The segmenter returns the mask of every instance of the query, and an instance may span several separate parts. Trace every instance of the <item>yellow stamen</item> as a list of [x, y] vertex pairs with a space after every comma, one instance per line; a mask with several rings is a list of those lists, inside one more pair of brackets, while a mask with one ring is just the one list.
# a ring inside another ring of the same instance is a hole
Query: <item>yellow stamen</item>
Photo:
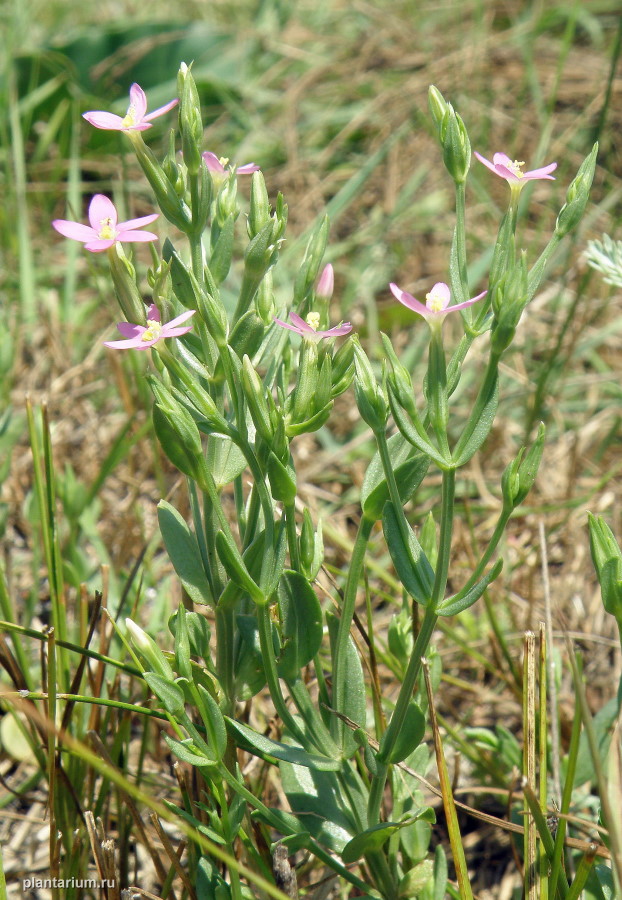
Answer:
[[136, 124], [136, 111], [134, 106], [130, 105], [125, 116], [122, 121], [123, 128], [130, 128]]
[[316, 331], [318, 330], [320, 323], [320, 314], [316, 312], [311, 312], [307, 315], [306, 320], [307, 324], [309, 325]]
[[151, 341], [156, 340], [159, 338], [162, 328], [161, 323], [154, 320], [148, 320], [146, 329], [141, 336], [141, 341]]
[[226, 168], [229, 162], [229, 158], [225, 157], [220, 157], [219, 160], [220, 164], [225, 168]]
[[523, 172], [521, 168], [525, 165], [525, 161], [520, 161], [514, 160], [508, 167], [516, 177], [521, 178], [525, 177]]
[[426, 295], [426, 305], [432, 312], [439, 312], [443, 311], [445, 299], [441, 292], [433, 289], [428, 293]]
[[101, 220], [100, 223], [99, 238], [103, 240], [114, 240], [116, 233], [110, 217], [106, 218]]

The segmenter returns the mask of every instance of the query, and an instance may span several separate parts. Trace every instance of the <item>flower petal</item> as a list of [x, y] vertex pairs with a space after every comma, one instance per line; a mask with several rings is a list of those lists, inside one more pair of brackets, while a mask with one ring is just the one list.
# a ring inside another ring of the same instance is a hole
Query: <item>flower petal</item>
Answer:
[[116, 240], [123, 242], [147, 242], [157, 240], [159, 236], [154, 233], [145, 231], [138, 231], [130, 230], [126, 231], [117, 230]]
[[252, 163], [248, 163], [243, 165], [236, 168], [236, 174], [251, 174], [255, 172], [260, 170], [260, 166], [256, 164]]
[[118, 223], [117, 227], [118, 231], [133, 230], [141, 227], [145, 225], [150, 224], [154, 221], [159, 218], [159, 214], [151, 214], [149, 215]]
[[483, 292], [475, 297], [461, 303], [446, 307], [444, 311], [446, 313], [467, 307], [482, 299], [487, 293], [487, 291], [483, 291]]
[[478, 160], [496, 174], [498, 173], [495, 167], [494, 163], [485, 158], [476, 151], [474, 151], [474, 154]]
[[126, 339], [139, 337], [146, 330], [146, 326], [139, 325], [123, 321], [116, 324], [118, 330]]
[[[174, 327], [189, 319], [189, 318], [195, 314], [196, 310], [187, 310], [164, 325], [163, 328], [168, 330], [171, 326]], [[190, 331], [191, 326], [186, 329]]]
[[297, 314], [294, 312], [290, 312], [290, 318], [296, 327], [302, 331], [306, 333], [311, 333], [315, 334], [316, 330]]
[[144, 122], [149, 122], [154, 119], [164, 114], [176, 106], [179, 101], [177, 97], [171, 101], [163, 106], [158, 108], [152, 112], [142, 117]]
[[432, 311], [410, 294], [402, 290], [395, 284], [392, 283], [389, 286], [394, 296], [404, 305], [410, 309], [426, 318], [431, 315], [433, 315]]
[[493, 165], [496, 166], [500, 165], [505, 167], [511, 170], [513, 162], [506, 154], [498, 152], [493, 155]]
[[104, 346], [113, 349], [129, 349], [133, 348], [138, 349], [144, 349], [149, 345], [149, 342], [144, 342], [139, 338], [134, 338], [126, 340], [107, 341], [103, 342]]
[[272, 320], [281, 326], [298, 334], [301, 335], [303, 334], [302, 330], [298, 327], [295, 326], [276, 317]]
[[535, 179], [542, 179], [555, 180], [554, 176], [548, 174], [553, 171], [558, 167], [556, 162], [540, 168], [525, 173], [524, 178]]
[[147, 108], [147, 99], [144, 91], [137, 83], [133, 83], [130, 88], [130, 108], [133, 108], [134, 114], [134, 120], [137, 125], [141, 123], [145, 116]]
[[112, 228], [116, 228], [118, 215], [115, 207], [111, 200], [105, 195], [101, 194], [95, 194], [90, 203], [88, 213], [90, 224], [95, 231], [99, 236], [103, 221], [109, 220]]
[[204, 161], [210, 171], [215, 173], [222, 174], [226, 171], [219, 159], [213, 152], [206, 151], [201, 155]]
[[123, 120], [120, 116], [104, 111], [86, 111], [83, 116], [90, 124], [99, 129], [108, 130], [124, 130]]
[[84, 244], [86, 250], [88, 250], [91, 252], [101, 252], [110, 248], [115, 245], [115, 239], [105, 240], [101, 239], [97, 239]]
[[160, 338], [166, 338], [177, 337], [187, 333], [192, 330], [192, 326], [174, 327], [172, 328], [167, 324], [162, 327], [162, 330], [160, 334]]
[[94, 229], [89, 226], [79, 223], [66, 220], [54, 220], [51, 225], [63, 236], [79, 241], [86, 242], [97, 238], [98, 234]]
[[345, 322], [340, 325], [324, 331], [316, 332], [322, 337], [332, 337], [341, 336], [350, 333], [352, 330], [352, 326], [350, 322]]

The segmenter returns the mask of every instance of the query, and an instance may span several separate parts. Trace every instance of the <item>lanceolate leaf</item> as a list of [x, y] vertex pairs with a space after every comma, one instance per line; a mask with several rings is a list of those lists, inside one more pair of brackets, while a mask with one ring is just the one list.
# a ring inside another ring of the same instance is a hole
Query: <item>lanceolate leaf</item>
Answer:
[[341, 766], [341, 760], [309, 753], [299, 747], [292, 746], [276, 741], [256, 732], [249, 727], [233, 719], [226, 717], [226, 722], [238, 745], [261, 758], [270, 761], [278, 759], [299, 766], [320, 771], [337, 771]]
[[417, 539], [412, 529], [408, 526], [408, 542], [406, 543], [398, 521], [398, 516], [391, 502], [386, 502], [383, 513], [383, 529], [387, 545], [394, 565], [399, 578], [408, 593], [424, 606], [429, 602], [434, 580], [434, 572]]
[[455, 615], [473, 605], [482, 595], [490, 583], [495, 580], [501, 571], [503, 564], [503, 560], [499, 559], [488, 573], [470, 589], [465, 592], [460, 592], [444, 601], [437, 610], [438, 615], [443, 616], [448, 616]]
[[200, 604], [213, 604], [213, 598], [209, 582], [202, 564], [198, 543], [182, 516], [174, 507], [162, 499], [158, 505], [158, 519], [161, 533], [168, 554], [175, 570], [188, 594], [193, 601]]
[[[388, 438], [388, 446], [401, 500], [405, 503], [420, 485], [429, 467], [429, 457], [419, 453], [414, 453], [411, 445], [400, 432]], [[361, 491], [361, 505], [366, 518], [375, 521], [381, 518], [384, 505], [389, 499], [389, 492], [379, 453], [377, 451], [367, 470]]]
[[456, 468], [465, 464], [477, 451], [482, 445], [488, 436], [494, 420], [498, 403], [498, 376], [490, 380], [488, 391], [483, 403], [480, 415], [476, 421], [469, 420], [462, 435], [459, 440], [453, 455], [453, 461]]
[[279, 675], [286, 679], [295, 679], [319, 650], [322, 640], [323, 629], [322, 610], [318, 599], [313, 589], [303, 576], [296, 572], [287, 569], [283, 575], [278, 587], [279, 607], [281, 618], [281, 635], [283, 643], [278, 664]]

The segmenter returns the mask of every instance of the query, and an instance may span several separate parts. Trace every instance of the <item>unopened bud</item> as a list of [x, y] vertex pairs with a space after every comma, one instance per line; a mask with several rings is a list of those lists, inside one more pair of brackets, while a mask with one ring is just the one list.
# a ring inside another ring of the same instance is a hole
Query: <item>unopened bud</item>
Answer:
[[331, 264], [327, 264], [324, 268], [321, 275], [316, 288], [316, 297], [327, 301], [331, 299], [334, 289], [334, 271]]
[[598, 150], [598, 143], [595, 143], [590, 153], [582, 163], [575, 178], [569, 186], [566, 197], [566, 201], [557, 218], [555, 230], [558, 237], [562, 237], [568, 233], [577, 226], [583, 215], [589, 198], [589, 194], [594, 175]]

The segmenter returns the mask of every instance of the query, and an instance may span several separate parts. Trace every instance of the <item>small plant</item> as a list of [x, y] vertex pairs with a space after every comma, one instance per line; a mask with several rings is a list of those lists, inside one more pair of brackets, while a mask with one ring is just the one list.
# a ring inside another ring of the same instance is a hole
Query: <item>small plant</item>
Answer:
[[[126, 116], [91, 111], [83, 117], [94, 126], [126, 133], [161, 212], [121, 223], [109, 198], [96, 194], [89, 208], [89, 225], [56, 219], [54, 228], [94, 252], [106, 252], [123, 320], [117, 327], [123, 338], [104, 342], [111, 351], [152, 350], [148, 380], [154, 397], [153, 429], [164, 452], [186, 479], [190, 520], [165, 499], [157, 507], [162, 538], [185, 595], [160, 643], [132, 617], [114, 625], [118, 660], [99, 652], [99, 665], [116, 669], [141, 687], [144, 700], [132, 710], [165, 726], [160, 735], [176, 764], [182, 801], [159, 801], [117, 766], [85, 749], [83, 736], [56, 730], [48, 678], [47, 730], [50, 760], [71, 755], [175, 825], [187, 848], [182, 879], [186, 895], [205, 899], [297, 896], [296, 879], [286, 858], [303, 852], [309, 861], [300, 886], [311, 890], [306, 872], [325, 869], [338, 880], [340, 896], [434, 900], [473, 897], [435, 706], [441, 663], [432, 643], [440, 622], [465, 612], [481, 598], [502, 571], [498, 549], [509, 521], [535, 482], [544, 445], [544, 430], [507, 465], [500, 483], [501, 505], [493, 535], [465, 577], [452, 570], [456, 493], [464, 466], [481, 451], [495, 421], [499, 397], [499, 368], [556, 247], [578, 224], [586, 208], [596, 160], [596, 145], [570, 185], [549, 242], [536, 261], [528, 260], [517, 237], [519, 195], [529, 181], [554, 179], [555, 162], [531, 171], [500, 153], [478, 160], [510, 184], [509, 205], [500, 223], [486, 285], [469, 285], [467, 255], [466, 187], [472, 151], [464, 121], [436, 88], [430, 88], [429, 105], [446, 169], [456, 188], [456, 221], [446, 283], [436, 282], [422, 301], [391, 283], [394, 298], [425, 321], [428, 334], [427, 373], [408, 371], [387, 334], [382, 334], [382, 371], [377, 371], [351, 324], [332, 320], [333, 268], [324, 262], [330, 228], [325, 218], [312, 233], [290, 293], [292, 307], [277, 302], [274, 285], [287, 226], [287, 206], [280, 194], [272, 208], [262, 173], [254, 162], [238, 167], [204, 149], [201, 109], [191, 69], [182, 63], [178, 78], [179, 136], [160, 163], [142, 138], [154, 118], [172, 111], [177, 99], [148, 115], [145, 93], [133, 84]], [[323, 527], [298, 498], [296, 443], [301, 436], [321, 430], [351, 385], [360, 415], [372, 432], [377, 447], [362, 486], [360, 521], [347, 572], [341, 574], [328, 605], [321, 604], [316, 587], [324, 559]], [[405, 601], [389, 627], [389, 647], [401, 676], [395, 704], [385, 703], [372, 686], [373, 708], [367, 709], [375, 634], [372, 616], [367, 619], [368, 658], [353, 639], [352, 629], [372, 534], [379, 524]], [[578, 898], [594, 858], [590, 849], [573, 876], [560, 865], [563, 843], [547, 830], [546, 729], [542, 727], [540, 782], [527, 751], [523, 755], [525, 805], [529, 806], [523, 862], [531, 897], [538, 878], [553, 897]], [[435, 812], [425, 801], [420, 782], [436, 764], [451, 848], [452, 880], [442, 845], [429, 849]], [[453, 403], [475, 341], [487, 346], [487, 359], [465, 420]], [[440, 499], [419, 535], [409, 522], [408, 504], [431, 471], [441, 478]], [[134, 263], [121, 245], [133, 241], [150, 242], [149, 299], [143, 297]], [[271, 769], [290, 808], [283, 810], [264, 780], [248, 777], [241, 762], [249, 753]], [[251, 175], [245, 247], [240, 250], [238, 179]], [[162, 214], [180, 235], [156, 251], [156, 234], [141, 230]], [[61, 711], [83, 700], [73, 688], [64, 643]], [[451, 313], [463, 332], [453, 347], [442, 325]], [[62, 850], [54, 843], [58, 871], [73, 858], [67, 835]], [[106, 701], [117, 716], [130, 705], [131, 694]], [[561, 814], [567, 816], [572, 790], [572, 774], [567, 775]], [[161, 880], [168, 885], [180, 867], [180, 851]], [[62, 646], [48, 641], [49, 673]], [[267, 693], [271, 709], [266, 716], [256, 698]], [[29, 683], [22, 699], [41, 699]], [[513, 760], [517, 747], [503, 744]]]

